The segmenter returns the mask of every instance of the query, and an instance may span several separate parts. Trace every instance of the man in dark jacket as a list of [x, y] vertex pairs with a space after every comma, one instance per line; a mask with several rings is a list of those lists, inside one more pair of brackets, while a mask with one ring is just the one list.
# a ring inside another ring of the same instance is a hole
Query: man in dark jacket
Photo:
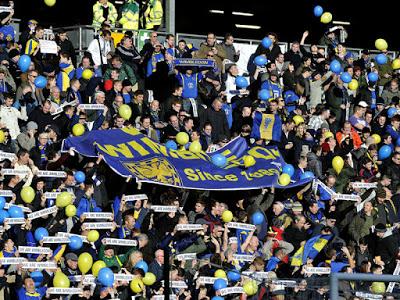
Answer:
[[202, 128], [206, 122], [211, 123], [213, 130], [213, 139], [218, 140], [222, 137], [230, 137], [230, 133], [228, 124], [225, 112], [222, 109], [222, 101], [219, 99], [215, 99], [212, 104], [212, 106], [207, 108], [204, 113], [201, 117], [201, 122], [200, 127]]
[[390, 178], [391, 178], [391, 183], [390, 188], [392, 192], [395, 192], [397, 187], [400, 182], [400, 153], [396, 152], [393, 156], [391, 161], [388, 164], [385, 174], [386, 175]]
[[153, 273], [156, 277], [157, 282], [158, 281], [161, 281], [163, 277], [164, 259], [164, 251], [160, 249], [159, 248], [156, 252], [155, 250], [155, 257], [154, 261], [150, 263], [149, 268], [149, 272]]
[[59, 32], [57, 40], [57, 44], [60, 49], [59, 49], [60, 54], [62, 52], [68, 53], [71, 58], [73, 65], [76, 66], [76, 62], [77, 64], [75, 49], [72, 43], [68, 38], [66, 31], [63, 29], [62, 28]]
[[300, 248], [301, 242], [305, 241], [307, 238], [307, 229], [311, 228], [309, 222], [308, 224], [306, 219], [303, 215], [299, 215], [294, 218], [294, 222], [291, 225], [291, 226], [286, 229], [284, 233], [285, 240], [289, 242], [293, 245], [294, 249], [296, 250]]
[[51, 106], [51, 101], [47, 100], [44, 102], [42, 107], [38, 107], [30, 113], [28, 121], [35, 121], [38, 126], [38, 132], [42, 132], [44, 131], [46, 126], [48, 125], [55, 124], [55, 122], [53, 119], [53, 117], [50, 112]]
[[233, 44], [234, 43], [234, 39], [232, 34], [229, 33], [225, 35], [225, 39], [223, 44], [222, 45], [225, 50], [227, 59], [233, 62], [237, 62], [239, 59], [240, 55], [240, 51], [236, 51], [236, 50]]

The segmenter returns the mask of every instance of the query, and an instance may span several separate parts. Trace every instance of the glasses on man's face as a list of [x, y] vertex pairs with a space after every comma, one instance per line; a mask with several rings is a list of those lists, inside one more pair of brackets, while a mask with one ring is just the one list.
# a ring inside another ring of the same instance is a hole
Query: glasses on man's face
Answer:
[[207, 57], [214, 57], [214, 55], [207, 55]]

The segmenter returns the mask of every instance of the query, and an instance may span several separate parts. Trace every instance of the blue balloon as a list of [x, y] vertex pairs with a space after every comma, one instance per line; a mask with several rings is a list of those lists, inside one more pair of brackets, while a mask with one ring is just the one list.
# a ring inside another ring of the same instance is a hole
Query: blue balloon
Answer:
[[302, 175], [301, 173], [300, 180], [311, 178], [314, 178], [314, 176], [313, 172], [309, 171], [304, 172]]
[[224, 298], [220, 296], [215, 296], [210, 300], [224, 300]]
[[70, 238], [69, 246], [72, 250], [76, 250], [80, 249], [83, 245], [83, 242], [81, 238], [77, 236], [70, 236], [69, 240]]
[[215, 279], [213, 286], [216, 291], [227, 287], [227, 283], [224, 279], [220, 278], [219, 277], [216, 281]]
[[[400, 146], [400, 138], [398, 138], [396, 142], [396, 145], [399, 146]], [[1, 223], [1, 222], [0, 221], [0, 223]]]
[[330, 69], [333, 73], [338, 74], [341, 72], [341, 65], [339, 61], [335, 60], [333, 60], [330, 64]]
[[269, 37], [265, 37], [264, 39], [263, 37], [262, 44], [264, 48], [268, 48], [272, 45], [272, 41]]
[[382, 65], [387, 63], [387, 59], [386, 55], [382, 54], [378, 54], [375, 58], [375, 62], [376, 61], [378, 65]]
[[77, 171], [74, 176], [75, 179], [77, 183], [82, 183], [84, 182], [86, 178], [85, 173], [81, 171]]
[[0, 196], [0, 210], [2, 210], [4, 208], [6, 201], [4, 197], [2, 196]]
[[373, 72], [370, 72], [368, 75], [368, 79], [370, 82], [374, 82], [378, 81], [379, 78], [377, 73]]
[[391, 118], [395, 115], [397, 114], [397, 109], [393, 107], [392, 107], [388, 109], [387, 114], [389, 118]]
[[221, 168], [225, 166], [227, 162], [227, 161], [226, 157], [221, 154], [216, 154], [211, 157], [211, 162], [216, 166]]
[[24, 72], [28, 71], [29, 68], [31, 63], [31, 59], [29, 55], [25, 55], [25, 54], [21, 56], [20, 57], [18, 61], [18, 66], [22, 72]]
[[45, 88], [47, 84], [47, 79], [43, 76], [39, 75], [34, 81], [34, 83], [37, 89], [38, 88]]
[[292, 166], [294, 165], [289, 164], [285, 164], [287, 165], [284, 165], [282, 169], [282, 173], [288, 174], [291, 178], [294, 175], [295, 171], [294, 167]]
[[259, 99], [263, 101], [267, 101], [270, 97], [270, 92], [268, 90], [264, 89], [260, 90], [260, 91], [258, 95]]
[[0, 224], [3, 224], [4, 223], [4, 219], [9, 218], [9, 215], [7, 211], [5, 210], [0, 210]]
[[256, 56], [254, 60], [254, 63], [258, 66], [265, 66], [263, 65], [267, 64], [268, 60], [267, 59], [264, 55], [258, 55], [260, 56]]
[[230, 281], [234, 281], [235, 282], [240, 280], [241, 278], [241, 276], [239, 272], [237, 271], [228, 271], [227, 276]]
[[8, 213], [11, 219], [12, 218], [24, 218], [24, 214], [20, 206], [13, 205], [8, 209]]
[[237, 78], [236, 76], [235, 82], [236, 86], [241, 89], [244, 88], [246, 88], [249, 84], [246, 78], [242, 76], [238, 76]]
[[341, 80], [345, 83], [350, 83], [352, 79], [352, 76], [347, 72], [343, 72], [340, 77]]
[[168, 140], [165, 145], [167, 149], [172, 150], [177, 150], [178, 148], [178, 147], [175, 141], [171, 140]]
[[110, 268], [106, 267], [101, 269], [100, 270], [98, 273], [98, 279], [101, 284], [107, 287], [112, 287], [114, 282], [114, 274]]
[[385, 145], [383, 146], [379, 149], [378, 156], [380, 160], [383, 160], [389, 157], [390, 157], [390, 156], [392, 152], [392, 148], [388, 145]]
[[258, 211], [254, 213], [251, 218], [252, 218], [252, 224], [255, 225], [259, 225], [263, 223], [264, 221], [264, 216], [262, 212]]
[[46, 228], [40, 227], [38, 227], [35, 231], [34, 236], [36, 240], [37, 241], [39, 242], [40, 241], [45, 237], [49, 236], [49, 234]]
[[146, 274], [148, 270], [148, 265], [144, 260], [140, 260], [137, 264], [136, 262], [135, 268], [137, 268], [142, 269]]
[[35, 271], [31, 273], [30, 276], [34, 282], [36, 288], [40, 287], [41, 284], [43, 279], [43, 275], [42, 272], [38, 271]]
[[313, 12], [314, 12], [314, 16], [319, 17], [323, 14], [323, 8], [321, 6], [317, 5], [316, 7], [315, 5]]

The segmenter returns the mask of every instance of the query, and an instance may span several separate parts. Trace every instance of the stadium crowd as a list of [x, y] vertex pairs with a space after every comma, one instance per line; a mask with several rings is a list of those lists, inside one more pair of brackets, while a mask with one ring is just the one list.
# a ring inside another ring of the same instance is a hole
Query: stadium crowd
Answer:
[[[78, 55], [65, 30], [55, 33], [58, 54], [43, 53], [40, 44], [45, 32], [39, 21], [30, 20], [19, 39], [0, 34], [0, 169], [13, 169], [21, 173], [2, 173], [0, 181], [0, 237], [0, 298], [25, 300], [54, 299], [131, 299], [161, 299], [154, 296], [164, 295], [163, 279], [169, 274], [169, 281], [186, 284], [171, 287], [167, 292], [181, 299], [329, 299], [329, 274], [321, 272], [323, 266], [335, 272], [376, 274], [376, 282], [339, 282], [342, 299], [364, 299], [355, 292], [382, 294], [382, 299], [400, 299], [399, 289], [379, 281], [379, 274], [394, 274], [399, 256], [400, 180], [400, 118], [399, 61], [395, 60], [383, 49], [379, 59], [366, 50], [358, 57], [337, 40], [337, 28], [330, 27], [319, 43], [305, 48], [308, 31], [284, 53], [278, 45], [278, 34], [270, 32], [250, 58], [244, 75], [237, 65], [241, 53], [235, 49], [233, 36], [227, 33], [223, 41], [217, 41], [215, 33], [208, 33], [200, 47], [196, 48], [170, 34], [162, 42], [154, 30], [141, 50], [134, 46], [133, 31], [141, 28], [155, 30], [161, 25], [162, 11], [160, 1], [149, 0], [141, 13], [136, 1], [128, 1], [120, 12], [109, 0], [99, 0], [93, 7], [93, 25], [100, 29], [83, 56]], [[178, 133], [187, 132], [191, 142], [199, 141], [203, 151], [212, 153], [237, 137], [244, 138], [249, 146], [276, 146], [287, 164], [295, 166], [290, 178], [295, 182], [311, 171], [315, 182], [292, 188], [271, 187], [258, 190], [224, 191], [187, 190], [152, 184], [138, 184], [117, 174], [99, 157], [84, 157], [73, 151], [61, 152], [62, 141], [70, 136], [75, 124], [81, 124], [86, 132], [134, 127], [150, 138], [162, 144], [175, 140]], [[49, 294], [50, 287], [64, 287], [58, 277], [96, 274], [93, 262], [111, 269], [114, 274], [133, 275], [134, 280], [117, 280], [109, 286], [71, 279], [68, 286], [82, 288], [84, 292], [74, 295]], [[18, 204], [30, 213], [53, 207], [60, 200], [48, 192], [67, 192], [73, 199], [69, 210], [60, 208], [38, 218], [23, 217], [23, 223], [10, 223], [11, 212]], [[111, 229], [90, 230], [86, 226], [88, 213], [110, 212]], [[1, 258], [25, 258], [32, 262], [55, 262], [55, 268], [24, 268], [22, 264], [1, 263]], [[261, 126], [256, 124], [264, 113], [273, 116], [274, 130], [269, 139], [263, 138]], [[207, 59], [211, 66], [175, 66], [174, 61], [183, 58]], [[61, 236], [60, 232], [70, 234], [70, 243], [44, 244], [43, 237]], [[221, 296], [219, 290], [227, 286], [246, 286], [245, 293]], [[117, 46], [111, 36], [113, 28], [120, 24], [126, 32]], [[200, 223], [202, 229], [195, 231], [179, 231], [176, 225]], [[111, 238], [135, 241], [135, 246], [111, 245], [106, 241]], [[21, 253], [22, 246], [51, 248], [48, 252]], [[176, 206], [176, 211], [161, 213], [151, 209], [152, 205]], [[64, 171], [65, 177], [39, 177], [40, 171]], [[1, 26], [8, 26], [13, 15], [13, 11], [0, 13]], [[256, 225], [250, 229], [230, 228], [227, 221]], [[132, 114], [128, 119], [118, 113], [124, 103], [130, 107]], [[128, 202], [125, 195], [146, 194], [147, 198]], [[20, 70], [22, 56], [30, 58], [28, 69]], [[34, 189], [34, 199], [26, 200], [25, 187]], [[103, 105], [101, 109], [84, 109], [83, 103]], [[212, 282], [200, 281], [202, 277], [228, 278]], [[342, 157], [343, 165], [338, 171], [335, 157]], [[339, 199], [342, 194], [355, 196], [350, 200]], [[36, 79], [45, 77], [44, 86]], [[83, 260], [87, 253], [92, 263]], [[72, 239], [75, 234], [83, 244]]]

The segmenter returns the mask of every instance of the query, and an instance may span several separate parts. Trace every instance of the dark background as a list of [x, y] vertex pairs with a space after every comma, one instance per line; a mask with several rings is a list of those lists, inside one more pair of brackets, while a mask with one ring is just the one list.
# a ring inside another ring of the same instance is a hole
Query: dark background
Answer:
[[[204, 34], [208, 31], [213, 31], [220, 35], [230, 31], [237, 37], [244, 38], [261, 39], [267, 32], [272, 31], [277, 33], [281, 41], [289, 42], [300, 39], [304, 30], [310, 30], [309, 39], [305, 42], [312, 43], [317, 42], [326, 28], [313, 14], [313, 7], [318, 4], [322, 6], [324, 10], [333, 13], [333, 20], [348, 21], [352, 24], [348, 29], [349, 37], [345, 44], [354, 47], [374, 49], [375, 38], [385, 38], [389, 44], [389, 50], [397, 50], [400, 46], [397, 32], [398, 28], [398, 1], [372, 1], [374, 2], [343, 0], [328, 0], [312, 1], [308, 0], [288, 1], [279, 0], [275, 1], [263, 0], [203, 0], [199, 1], [181, 0], [176, 0], [176, 32]], [[24, 27], [28, 19], [35, 18], [44, 25], [56, 27], [81, 24], [90, 24], [92, 16], [92, 6], [96, 0], [58, 0], [55, 6], [51, 8], [47, 7], [42, 0], [15, 0], [16, 10], [15, 17], [22, 18]], [[208, 13], [210, 9], [216, 9], [228, 11], [238, 11], [255, 13], [254, 17], [233, 16], [228, 13], [224, 15]], [[234, 23], [263, 26], [260, 30], [235, 29]]]

